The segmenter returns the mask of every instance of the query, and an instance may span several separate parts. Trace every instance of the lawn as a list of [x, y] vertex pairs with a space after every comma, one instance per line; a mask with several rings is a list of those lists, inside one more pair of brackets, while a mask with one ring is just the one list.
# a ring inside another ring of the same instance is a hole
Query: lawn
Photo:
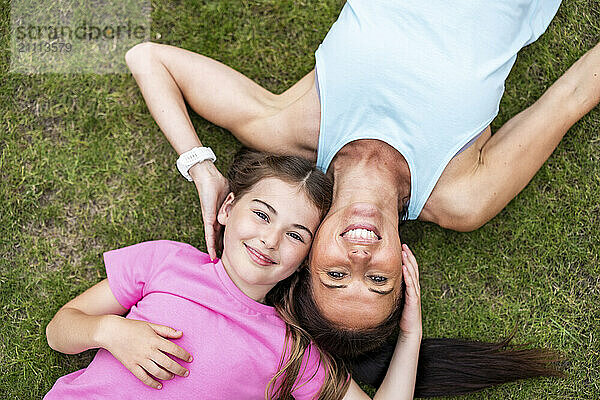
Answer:
[[[133, 79], [129, 74], [9, 74], [10, 1], [0, 0], [0, 395], [4, 399], [40, 399], [58, 377], [86, 366], [95, 352], [67, 357], [48, 348], [44, 328], [61, 305], [105, 276], [101, 256], [104, 251], [148, 240], [169, 239], [190, 243], [204, 250], [199, 201], [194, 186], [180, 177], [175, 167], [176, 156], [152, 119]], [[565, 354], [567, 379], [541, 379], [505, 385], [466, 397], [470, 399], [600, 399], [600, 163], [600, 110], [598, 106], [569, 131], [560, 145], [526, 189], [489, 223], [473, 233], [458, 233], [415, 221], [402, 227], [402, 235], [419, 258], [422, 274], [424, 336], [429, 337], [464, 337], [496, 341], [517, 327], [516, 341], [559, 350]], [[339, 13], [342, 0], [309, 1], [275, 0], [249, 1], [153, 1], [151, 36], [154, 41], [175, 45], [213, 57], [237, 69], [274, 92], [282, 92], [313, 68], [316, 48]], [[491, 127], [497, 130], [506, 120], [535, 101], [576, 59], [600, 40], [600, 0], [571, 0], [565, 1], [544, 37], [521, 52], [508, 80], [499, 115]], [[217, 166], [225, 172], [239, 144], [229, 133], [194, 115], [192, 120], [203, 143], [213, 148], [218, 157]]]

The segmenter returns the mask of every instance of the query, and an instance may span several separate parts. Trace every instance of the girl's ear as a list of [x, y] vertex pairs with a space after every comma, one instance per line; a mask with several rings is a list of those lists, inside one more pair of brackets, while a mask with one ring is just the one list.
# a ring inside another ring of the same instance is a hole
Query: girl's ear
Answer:
[[227, 221], [229, 218], [235, 197], [233, 193], [234, 192], [230, 192], [221, 206], [219, 210], [217, 216], [218, 223], [224, 226], [227, 225]]

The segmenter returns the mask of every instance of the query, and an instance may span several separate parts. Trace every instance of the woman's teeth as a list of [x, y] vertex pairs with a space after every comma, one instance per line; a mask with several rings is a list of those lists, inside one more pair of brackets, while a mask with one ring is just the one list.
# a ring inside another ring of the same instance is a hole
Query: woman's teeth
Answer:
[[353, 229], [348, 231], [342, 235], [342, 237], [346, 237], [354, 239], [375, 239], [375, 240], [379, 239], [377, 235], [372, 231], [366, 229], [362, 229], [361, 228], [357, 229]]

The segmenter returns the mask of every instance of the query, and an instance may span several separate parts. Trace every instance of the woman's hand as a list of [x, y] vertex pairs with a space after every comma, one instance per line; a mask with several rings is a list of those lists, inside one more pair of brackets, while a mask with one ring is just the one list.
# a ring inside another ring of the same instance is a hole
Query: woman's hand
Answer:
[[217, 214], [220, 208], [229, 192], [229, 185], [227, 180], [210, 161], [204, 161], [193, 166], [189, 171], [195, 183], [200, 198], [206, 245], [209, 256], [214, 260], [217, 256], [217, 251], [222, 245], [219, 241], [222, 227], [217, 220]]
[[152, 388], [161, 389], [163, 385], [154, 379], [167, 380], [172, 379], [175, 374], [183, 377], [188, 376], [189, 371], [166, 355], [170, 354], [186, 362], [192, 362], [192, 357], [187, 351], [167, 339], [177, 339], [182, 336], [182, 332], [166, 326], [136, 320], [128, 319], [118, 316], [108, 315], [103, 322], [98, 342], [141, 381]]
[[420, 339], [422, 335], [421, 303], [418, 264], [413, 254], [406, 244], [402, 244], [403, 276], [406, 285], [405, 296], [405, 304], [400, 322], [401, 336], [414, 336]]

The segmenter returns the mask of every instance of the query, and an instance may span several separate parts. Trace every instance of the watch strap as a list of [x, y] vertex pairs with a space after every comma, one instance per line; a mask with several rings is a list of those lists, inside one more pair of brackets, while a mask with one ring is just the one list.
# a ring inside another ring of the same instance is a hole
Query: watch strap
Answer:
[[216, 157], [214, 153], [210, 147], [195, 147], [190, 150], [185, 152], [180, 155], [176, 163], [178, 169], [181, 174], [189, 181], [194, 181], [189, 173], [189, 169], [198, 163], [208, 160], [214, 162], [216, 161]]

